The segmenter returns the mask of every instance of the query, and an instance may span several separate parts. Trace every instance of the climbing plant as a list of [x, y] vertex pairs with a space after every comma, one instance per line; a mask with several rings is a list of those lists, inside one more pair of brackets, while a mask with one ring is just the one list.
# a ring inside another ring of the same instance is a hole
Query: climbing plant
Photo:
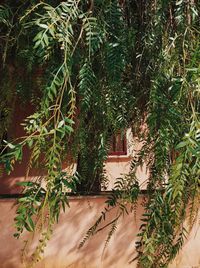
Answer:
[[[99, 191], [105, 180], [104, 163], [108, 155], [110, 135], [131, 126], [133, 133], [143, 140], [143, 148], [132, 161], [130, 173], [117, 181], [112, 194], [106, 202], [105, 209], [94, 225], [88, 231], [80, 246], [84, 244], [88, 238], [100, 230], [99, 225], [104, 220], [112, 207], [118, 207], [117, 216], [111, 222], [106, 245], [116, 229], [118, 219], [129, 212], [126, 206], [127, 201], [132, 204], [131, 209], [136, 205], [141, 190], [139, 178], [135, 176], [137, 167], [148, 161], [149, 175], [144, 206], [144, 213], [136, 246], [138, 254], [133, 260], [138, 260], [138, 267], [166, 267], [175, 257], [181, 248], [187, 235], [184, 223], [186, 219], [186, 208], [189, 212], [189, 227], [193, 226], [197, 216], [199, 201], [200, 140], [199, 103], [200, 90], [199, 85], [200, 65], [199, 19], [200, 5], [197, 0], [120, 1], [116, 0], [90, 1], [83, 0], [53, 1], [20, 1], [16, 2], [5, 0], [0, 7], [0, 34], [1, 74], [0, 89], [1, 93], [0, 110], [1, 121], [0, 132], [0, 140], [4, 145], [1, 156], [1, 161], [9, 174], [17, 161], [23, 161], [24, 148], [29, 147], [30, 157], [25, 175], [26, 180], [20, 184], [23, 188], [23, 196], [18, 199], [18, 205], [15, 219], [16, 231], [14, 235], [18, 238], [25, 229], [30, 232], [41, 229], [41, 236], [32, 258], [33, 262], [39, 260], [52, 233], [54, 223], [59, 220], [60, 211], [67, 206], [69, 192], [93, 193]], [[17, 100], [31, 104], [36, 110], [23, 121], [25, 135], [15, 140], [4, 140], [4, 134], [8, 131]], [[78, 163], [75, 173], [63, 172], [63, 162], [67, 159], [69, 165], [73, 162]], [[27, 181], [32, 168], [40, 171], [35, 181]], [[141, 124], [147, 125], [145, 133], [141, 133]]]

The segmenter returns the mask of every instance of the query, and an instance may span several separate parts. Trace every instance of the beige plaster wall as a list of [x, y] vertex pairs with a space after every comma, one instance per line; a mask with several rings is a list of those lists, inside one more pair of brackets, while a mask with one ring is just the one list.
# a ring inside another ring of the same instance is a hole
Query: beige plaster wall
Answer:
[[[62, 213], [59, 223], [55, 225], [54, 232], [45, 252], [43, 260], [35, 266], [38, 268], [113, 268], [136, 268], [136, 263], [129, 264], [131, 259], [135, 257], [135, 252], [134, 245], [137, 238], [136, 236], [140, 225], [140, 220], [142, 212], [141, 205], [142, 197], [140, 198], [136, 214], [125, 215], [118, 223], [118, 227], [111, 240], [104, 252], [103, 250], [107, 234], [109, 227], [92, 238], [81, 250], [77, 248], [86, 231], [95, 221], [102, 209], [106, 197], [70, 198], [70, 207], [65, 214]], [[14, 231], [13, 223], [13, 219], [15, 211], [14, 205], [15, 199], [0, 199], [0, 206], [1, 215], [0, 226], [1, 233], [0, 254], [0, 268], [16, 268], [29, 267], [22, 263], [20, 250], [23, 245], [23, 240], [28, 236], [24, 235], [17, 241], [12, 235]], [[200, 232], [197, 224], [193, 229], [188, 240], [183, 249], [173, 264], [169, 268], [200, 268]], [[113, 210], [108, 220], [112, 219], [116, 212]], [[35, 245], [34, 238], [31, 242], [31, 247]]]

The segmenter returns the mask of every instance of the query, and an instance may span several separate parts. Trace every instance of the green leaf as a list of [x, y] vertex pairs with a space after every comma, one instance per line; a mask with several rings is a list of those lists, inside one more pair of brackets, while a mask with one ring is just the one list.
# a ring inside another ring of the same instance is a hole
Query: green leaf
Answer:
[[47, 34], [44, 33], [43, 36], [44, 41], [46, 46], [50, 45], [49, 44], [49, 40]]
[[70, 133], [74, 131], [74, 130], [71, 126], [67, 125], [65, 125], [64, 128], [66, 132]]
[[13, 143], [6, 142], [6, 145], [11, 149], [15, 149], [16, 147], [16, 145], [11, 144]]
[[61, 120], [58, 125], [57, 128], [60, 128], [64, 125], [65, 121], [63, 120]]
[[183, 141], [179, 143], [176, 147], [176, 149], [179, 149], [187, 146], [188, 144], [188, 142], [187, 141]]
[[34, 223], [31, 217], [31, 216], [28, 215], [28, 219], [26, 220], [28, 220], [28, 224], [29, 226], [31, 231], [34, 231], [35, 227]]
[[47, 29], [48, 29], [48, 25], [39, 23], [38, 25], [42, 28]]

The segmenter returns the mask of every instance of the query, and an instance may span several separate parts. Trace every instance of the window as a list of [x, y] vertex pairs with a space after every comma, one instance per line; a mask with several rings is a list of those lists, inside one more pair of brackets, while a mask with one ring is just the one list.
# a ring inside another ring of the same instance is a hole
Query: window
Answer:
[[112, 136], [110, 142], [109, 156], [110, 155], [127, 155], [127, 146], [126, 135], [126, 131], [122, 132], [124, 133], [119, 132], [113, 135]]

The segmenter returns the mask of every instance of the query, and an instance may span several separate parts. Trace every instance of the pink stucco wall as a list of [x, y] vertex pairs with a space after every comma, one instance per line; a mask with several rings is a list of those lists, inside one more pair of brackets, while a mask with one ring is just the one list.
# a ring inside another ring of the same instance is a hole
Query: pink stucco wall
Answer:
[[[106, 197], [76, 197], [70, 199], [70, 208], [64, 213], [62, 213], [59, 223], [55, 225], [53, 235], [46, 248], [43, 260], [34, 267], [39, 268], [114, 268], [136, 268], [136, 263], [129, 264], [131, 259], [135, 257], [135, 252], [134, 245], [137, 238], [136, 236], [139, 228], [142, 211], [141, 204], [142, 196], [139, 201], [137, 210], [135, 214], [126, 215], [119, 221], [117, 229], [104, 252], [103, 250], [109, 227], [99, 233], [89, 240], [83, 248], [78, 249], [79, 244], [88, 228], [93, 224], [101, 211]], [[12, 235], [14, 231], [13, 220], [15, 209], [14, 205], [15, 201], [14, 199], [7, 200], [1, 199], [0, 204], [1, 217], [0, 224], [1, 235], [0, 254], [0, 268], [17, 268], [28, 267], [23, 264], [20, 251], [23, 246], [23, 240], [28, 237], [25, 233], [18, 241]], [[200, 233], [197, 224], [193, 229], [188, 240], [183, 249], [175, 261], [171, 264], [170, 268], [200, 268], [200, 254], [199, 250], [200, 242]], [[30, 244], [30, 251], [35, 245], [35, 241], [33, 237]], [[113, 210], [112, 213], [107, 220], [110, 221], [117, 211]]]

